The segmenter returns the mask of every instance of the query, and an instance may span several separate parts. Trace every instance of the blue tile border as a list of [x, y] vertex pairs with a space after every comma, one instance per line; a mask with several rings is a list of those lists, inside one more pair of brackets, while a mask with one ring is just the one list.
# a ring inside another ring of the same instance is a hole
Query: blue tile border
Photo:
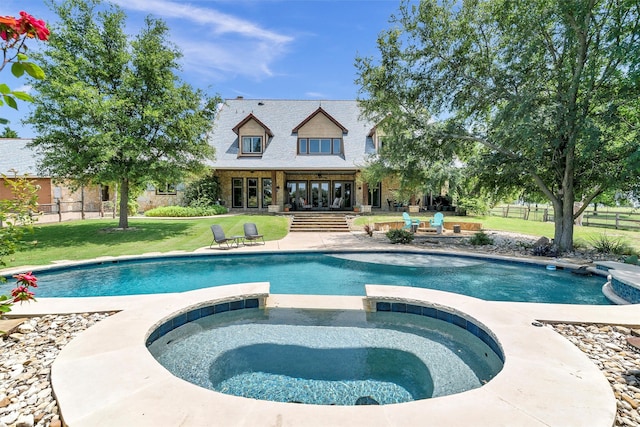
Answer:
[[220, 313], [237, 310], [259, 308], [259, 298], [249, 298], [247, 299], [236, 300], [228, 302], [224, 302], [191, 310], [185, 313], [182, 313], [164, 322], [153, 330], [146, 340], [146, 346], [149, 347], [153, 342], [175, 329], [188, 323], [199, 319], [205, 317]]
[[611, 282], [611, 286], [613, 290], [617, 295], [625, 300], [631, 304], [636, 304], [640, 303], [640, 289], [633, 286], [627, 284], [619, 280], [612, 276]]
[[484, 342], [497, 356], [504, 364], [505, 358], [501, 348], [489, 332], [474, 323], [473, 321], [448, 311], [433, 307], [398, 302], [380, 301], [376, 301], [376, 311], [381, 312], [388, 312], [405, 313], [424, 316], [447, 322], [467, 331], [474, 335]]

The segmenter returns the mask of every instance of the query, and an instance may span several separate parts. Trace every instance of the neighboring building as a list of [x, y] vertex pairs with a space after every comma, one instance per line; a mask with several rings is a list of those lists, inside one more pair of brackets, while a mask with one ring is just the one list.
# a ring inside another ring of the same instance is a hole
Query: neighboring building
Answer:
[[[57, 214], [49, 219], [53, 220], [81, 218], [83, 210], [85, 214], [94, 213], [97, 217], [101, 207], [101, 193], [97, 187], [89, 188], [81, 188], [74, 191], [64, 183], [55, 181], [49, 176], [39, 174], [38, 170], [39, 154], [27, 146], [31, 139], [8, 139], [0, 138], [0, 174], [5, 176], [0, 179], [0, 200], [12, 198], [11, 187], [3, 181], [18, 178], [26, 177], [34, 184], [38, 186], [38, 202], [41, 213], [48, 214]], [[49, 222], [45, 215], [39, 222]]]
[[379, 138], [375, 124], [363, 119], [357, 101], [281, 100], [253, 100], [240, 98], [228, 100], [221, 106], [210, 141], [216, 150], [216, 159], [211, 165], [220, 181], [225, 205], [232, 210], [254, 211], [281, 210], [288, 205], [293, 209], [318, 210], [350, 210], [363, 204], [369, 204], [376, 208], [389, 209], [385, 199], [393, 199], [392, 190], [383, 183], [370, 191], [360, 179], [360, 170], [370, 155], [375, 154]]

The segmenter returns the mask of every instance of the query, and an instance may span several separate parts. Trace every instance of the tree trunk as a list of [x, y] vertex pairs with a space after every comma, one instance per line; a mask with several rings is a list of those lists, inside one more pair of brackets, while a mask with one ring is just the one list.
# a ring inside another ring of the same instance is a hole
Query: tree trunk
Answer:
[[565, 252], [573, 250], [574, 213], [573, 206], [574, 193], [572, 185], [569, 185], [564, 188], [563, 194], [557, 195], [556, 199], [553, 203], [554, 207], [554, 221], [555, 225], [554, 244], [559, 253]]
[[119, 228], [124, 229], [128, 229], [128, 206], [129, 188], [129, 184], [127, 178], [121, 180], [120, 185], [120, 201], [119, 205], [120, 209], [119, 216]]

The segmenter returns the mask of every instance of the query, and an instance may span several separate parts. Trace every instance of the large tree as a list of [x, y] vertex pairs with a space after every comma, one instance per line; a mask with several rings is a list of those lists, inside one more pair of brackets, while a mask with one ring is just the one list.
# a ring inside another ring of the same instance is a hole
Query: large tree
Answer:
[[555, 243], [559, 250], [570, 250], [573, 245], [573, 222], [581, 212], [574, 212], [574, 202], [582, 200], [585, 206], [605, 189], [630, 189], [639, 182], [638, 100], [640, 95], [640, 4], [634, 0], [468, 0], [423, 0], [418, 5], [405, 2], [392, 20], [392, 28], [381, 33], [378, 43], [381, 58], [357, 58], [362, 107], [367, 117], [379, 119], [394, 154], [414, 163], [416, 156], [434, 159], [471, 149], [474, 156], [470, 164], [485, 184], [506, 188], [535, 186], [552, 204], [555, 212]]
[[104, 6], [99, 0], [68, 0], [51, 6], [59, 17], [48, 47], [38, 58], [50, 77], [33, 85], [38, 92], [35, 110], [28, 120], [39, 134], [32, 145], [44, 154], [42, 168], [56, 177], [71, 180], [77, 184], [118, 183], [120, 198], [119, 228], [128, 228], [128, 205], [130, 191], [150, 182], [177, 182], [188, 173], [204, 170], [204, 160], [214, 155], [206, 139], [219, 101], [217, 97], [210, 97], [180, 81], [176, 74], [181, 53], [169, 40], [168, 28], [163, 21], [147, 18], [139, 34], [131, 41], [125, 33], [125, 14], [113, 5]]

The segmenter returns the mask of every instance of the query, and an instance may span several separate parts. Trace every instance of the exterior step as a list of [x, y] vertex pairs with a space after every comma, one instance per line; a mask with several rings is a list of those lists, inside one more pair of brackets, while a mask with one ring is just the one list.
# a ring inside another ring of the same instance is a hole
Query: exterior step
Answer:
[[338, 214], [332, 213], [322, 214], [302, 212], [293, 214], [293, 220], [290, 227], [290, 232], [349, 232], [350, 230], [344, 214]]

